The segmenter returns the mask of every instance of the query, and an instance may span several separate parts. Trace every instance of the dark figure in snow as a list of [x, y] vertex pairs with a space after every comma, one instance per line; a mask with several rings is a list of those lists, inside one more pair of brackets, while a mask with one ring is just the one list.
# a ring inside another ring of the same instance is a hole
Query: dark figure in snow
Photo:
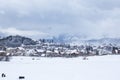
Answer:
[[23, 76], [19, 76], [19, 79], [25, 79], [25, 77]]
[[2, 73], [1, 77], [3, 77], [3, 78], [7, 76], [3, 73]]
[[88, 58], [87, 57], [83, 57], [83, 60], [88, 60]]
[[115, 54], [119, 53], [118, 52], [118, 48], [117, 47], [113, 47], [112, 53]]

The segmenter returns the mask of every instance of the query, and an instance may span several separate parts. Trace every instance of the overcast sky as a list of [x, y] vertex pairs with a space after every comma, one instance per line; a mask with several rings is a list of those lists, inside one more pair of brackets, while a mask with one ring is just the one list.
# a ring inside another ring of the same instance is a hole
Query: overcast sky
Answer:
[[93, 38], [98, 37], [108, 36], [109, 37], [120, 37], [120, 0], [0, 0], [0, 33], [3, 34], [10, 34], [15, 35], [15, 34], [31, 36], [38, 36], [38, 35], [42, 37], [42, 36], [51, 35], [57, 35], [65, 33], [72, 34], [74, 34], [85, 35]]

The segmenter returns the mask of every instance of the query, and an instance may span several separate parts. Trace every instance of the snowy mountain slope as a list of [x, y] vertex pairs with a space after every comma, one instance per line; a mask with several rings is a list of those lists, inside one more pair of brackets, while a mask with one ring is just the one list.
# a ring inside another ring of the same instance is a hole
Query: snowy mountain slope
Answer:
[[120, 38], [103, 38], [99, 39], [95, 39], [89, 40], [87, 42], [92, 43], [96, 43], [107, 44], [111, 44], [109, 43], [114, 44], [120, 44]]
[[86, 36], [77, 34], [61, 34], [58, 36], [53, 38], [56, 42], [65, 43], [79, 42], [86, 40], [88, 38]]
[[66, 35], [68, 34], [64, 34], [59, 36], [55, 38], [54, 39], [54, 40], [61, 43], [65, 43], [76, 44], [92, 44], [96, 45], [105, 44], [120, 44], [120, 38], [107, 38], [93, 39], [87, 38], [87, 36], [77, 35], [68, 35], [70, 34]]

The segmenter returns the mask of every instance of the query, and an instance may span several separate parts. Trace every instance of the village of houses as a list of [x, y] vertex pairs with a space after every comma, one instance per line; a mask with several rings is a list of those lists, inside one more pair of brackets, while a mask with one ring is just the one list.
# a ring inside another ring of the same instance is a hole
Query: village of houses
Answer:
[[93, 56], [97, 55], [95, 56], [108, 55], [116, 55], [120, 54], [120, 47], [118, 46], [113, 46], [112, 44], [95, 46], [96, 45], [78, 45], [80, 46], [76, 45], [64, 44], [60, 43], [48, 42], [39, 42], [38, 44], [34, 45], [22, 45], [19, 47], [10, 47], [0, 46], [0, 56], [1, 56], [0, 58], [1, 62], [3, 60], [8, 61], [9, 59], [9, 57], [14, 56], [28, 56], [43, 57], [64, 57], [69, 58], [83, 56]]

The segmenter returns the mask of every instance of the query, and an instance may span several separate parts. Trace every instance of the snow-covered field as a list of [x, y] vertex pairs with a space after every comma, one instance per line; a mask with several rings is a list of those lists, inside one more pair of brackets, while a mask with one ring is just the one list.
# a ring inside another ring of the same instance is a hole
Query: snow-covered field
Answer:
[[109, 55], [107, 56], [100, 56], [88, 57], [88, 60], [83, 60], [82, 57], [74, 58], [49, 58], [25, 57], [13, 57], [11, 61], [9, 62], [0, 62], [0, 75], [3, 73], [7, 74], [6, 75], [5, 79], [0, 76], [0, 80], [19, 80], [19, 76], [25, 76], [25, 79], [22, 80], [120, 80], [120, 55]]

